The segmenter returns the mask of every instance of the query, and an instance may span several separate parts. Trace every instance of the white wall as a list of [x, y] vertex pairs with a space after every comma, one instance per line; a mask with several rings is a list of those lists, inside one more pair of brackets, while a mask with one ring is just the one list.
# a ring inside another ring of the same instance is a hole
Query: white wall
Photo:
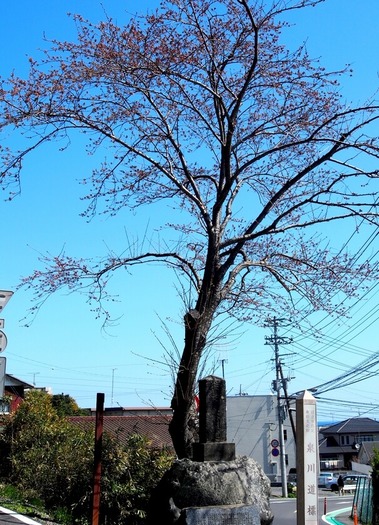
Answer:
[[[279, 440], [278, 422], [276, 400], [276, 395], [266, 396], [236, 396], [227, 398], [227, 441], [236, 443], [236, 454], [251, 457], [259, 463], [272, 481], [280, 481], [280, 456], [273, 457], [271, 443], [273, 439]], [[285, 452], [288, 456], [287, 475], [290, 468], [296, 468], [296, 453], [292, 429], [288, 416], [282, 425], [287, 432], [287, 439], [285, 443]]]

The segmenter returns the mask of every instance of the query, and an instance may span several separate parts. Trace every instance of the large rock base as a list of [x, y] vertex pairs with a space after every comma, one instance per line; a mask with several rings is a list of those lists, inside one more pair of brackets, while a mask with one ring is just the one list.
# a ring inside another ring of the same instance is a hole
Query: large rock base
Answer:
[[198, 462], [187, 459], [176, 460], [171, 468], [165, 474], [156, 488], [152, 496], [149, 517], [149, 523], [161, 523], [165, 525], [181, 522], [182, 509], [189, 507], [252, 505], [258, 509], [261, 525], [270, 525], [273, 519], [269, 501], [271, 491], [270, 482], [260, 465], [251, 458], [240, 456], [233, 461], [207, 462]]

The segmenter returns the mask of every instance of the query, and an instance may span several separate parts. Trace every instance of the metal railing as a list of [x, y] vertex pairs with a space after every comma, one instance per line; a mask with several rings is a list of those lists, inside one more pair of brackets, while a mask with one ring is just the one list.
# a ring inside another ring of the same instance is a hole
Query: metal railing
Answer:
[[359, 478], [357, 482], [357, 487], [355, 492], [351, 514], [353, 518], [354, 506], [356, 509], [359, 522], [365, 525], [372, 525], [372, 487], [371, 478], [367, 477], [368, 478]]

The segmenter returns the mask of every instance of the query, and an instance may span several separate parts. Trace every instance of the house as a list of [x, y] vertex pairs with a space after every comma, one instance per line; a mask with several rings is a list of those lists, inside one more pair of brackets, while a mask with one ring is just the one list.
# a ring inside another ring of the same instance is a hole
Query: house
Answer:
[[[236, 447], [236, 454], [251, 457], [261, 465], [265, 473], [272, 482], [279, 482], [281, 478], [280, 462], [279, 433], [277, 399], [276, 395], [256, 396], [245, 395], [241, 396], [227, 397], [227, 442], [234, 442]], [[289, 414], [283, 411], [285, 418], [283, 424], [284, 435], [285, 459], [288, 474], [290, 469], [296, 469], [296, 446]]]
[[379, 440], [375, 440], [377, 441], [370, 441], [372, 442], [366, 441], [362, 442], [360, 447], [359, 449], [357, 462], [360, 464], [365, 465], [370, 465], [374, 452], [375, 451], [379, 451]]
[[326, 469], [330, 470], [337, 469], [344, 469], [349, 470], [353, 467], [352, 463], [358, 462], [358, 454], [363, 444], [371, 443], [379, 440], [379, 422], [370, 418], [351, 418], [340, 422], [320, 429], [321, 437], [319, 443], [320, 466], [321, 470]]
[[[5, 374], [4, 387], [4, 393], [3, 402], [0, 407], [0, 412], [4, 414], [12, 412], [16, 410], [19, 405], [23, 400], [25, 396], [26, 391], [30, 389], [34, 389], [33, 385], [21, 380], [10, 374]], [[8, 403], [8, 399], [10, 400]]]
[[[103, 431], [117, 438], [121, 443], [126, 444], [127, 439], [130, 435], [137, 434], [144, 436], [150, 440], [152, 447], [159, 448], [165, 448], [173, 450], [172, 440], [169, 431], [169, 424], [171, 416], [154, 413], [156, 415], [108, 415], [104, 414], [103, 419]], [[92, 429], [95, 431], [96, 416], [69, 416], [67, 420], [85, 430]]]
[[[172, 413], [172, 409], [168, 407], [105, 407], [103, 413], [103, 430], [110, 435], [114, 436], [122, 442], [126, 443], [128, 436], [134, 434], [139, 434], [147, 437], [150, 441], [153, 447], [165, 448], [173, 450], [172, 440], [169, 431], [169, 424], [171, 420]], [[96, 409], [84, 409], [90, 415], [74, 416], [68, 417], [68, 420], [84, 429], [95, 429], [96, 413]]]
[[[109, 416], [136, 416], [140, 415], [144, 416], [155, 415], [153, 416], [160, 415], [172, 416], [172, 409], [169, 407], [156, 407], [152, 406], [146, 407], [122, 407], [121, 405], [117, 407], [104, 407], [104, 415]], [[87, 410], [91, 415], [95, 415], [96, 411], [95, 407]]]
[[359, 472], [366, 475], [370, 475], [372, 472], [372, 468], [371, 461], [373, 457], [374, 451], [379, 451], [379, 441], [366, 441], [362, 442], [358, 452], [357, 461], [352, 463], [352, 468], [355, 472]]

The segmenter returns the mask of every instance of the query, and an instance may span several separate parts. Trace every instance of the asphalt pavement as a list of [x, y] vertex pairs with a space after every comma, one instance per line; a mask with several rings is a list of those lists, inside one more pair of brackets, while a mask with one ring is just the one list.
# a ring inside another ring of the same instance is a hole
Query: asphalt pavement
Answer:
[[[331, 491], [319, 487], [319, 499], [324, 499], [323, 506], [323, 510], [326, 506], [326, 514], [323, 513], [320, 517], [320, 524], [328, 523], [334, 525], [354, 525], [354, 521], [351, 516], [352, 500], [350, 500], [343, 505], [343, 509], [335, 510], [329, 512], [330, 505], [328, 505], [328, 498], [336, 498], [336, 494]], [[271, 499], [282, 498], [282, 487], [273, 486], [271, 489]], [[288, 499], [294, 499], [293, 497]]]
[[[320, 516], [320, 524], [324, 525], [326, 523], [333, 525], [354, 525], [353, 519], [350, 517], [351, 513], [352, 501], [351, 499], [345, 503], [343, 510], [335, 510], [328, 512], [324, 515]], [[3, 507], [0, 507], [0, 525], [9, 525], [10, 523], [13, 525], [39, 525], [41, 523]], [[319, 500], [325, 499], [325, 502], [322, 507], [327, 509], [331, 507], [328, 503], [328, 498], [335, 498], [336, 494], [326, 490], [319, 489]], [[282, 498], [282, 487], [271, 487], [271, 496], [272, 500], [278, 499]], [[295, 498], [287, 498], [293, 501], [295, 509], [296, 507], [296, 503]]]

